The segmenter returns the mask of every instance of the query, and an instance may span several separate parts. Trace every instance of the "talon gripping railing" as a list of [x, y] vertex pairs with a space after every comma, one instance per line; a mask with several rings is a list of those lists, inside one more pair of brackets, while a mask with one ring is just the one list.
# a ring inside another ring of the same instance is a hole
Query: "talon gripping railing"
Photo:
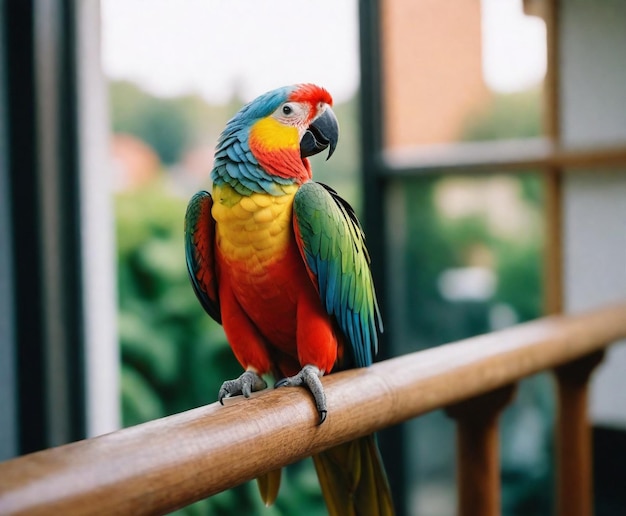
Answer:
[[626, 302], [579, 315], [549, 317], [508, 329], [381, 362], [366, 369], [343, 372], [323, 378], [329, 409], [327, 421], [318, 427], [316, 410], [310, 396], [302, 389], [285, 389], [265, 392], [251, 400], [242, 400], [224, 407], [214, 404], [102, 436], [23, 456], [0, 464], [0, 514], [146, 514], [165, 513], [244, 482], [270, 470], [291, 463], [339, 443], [413, 418], [442, 407], [457, 421], [459, 515], [499, 515], [500, 503], [497, 424], [499, 411], [509, 402], [516, 382], [543, 370], [554, 370], [558, 393], [557, 452], [558, 513], [563, 516], [590, 515], [592, 511], [590, 428], [587, 416], [587, 394], [589, 374], [602, 358], [604, 348], [626, 337]]

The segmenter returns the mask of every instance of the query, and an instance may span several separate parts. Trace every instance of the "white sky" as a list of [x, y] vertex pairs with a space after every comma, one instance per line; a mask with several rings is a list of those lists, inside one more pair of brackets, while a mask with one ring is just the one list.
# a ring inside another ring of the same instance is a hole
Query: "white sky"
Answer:
[[482, 0], [483, 75], [486, 83], [493, 90], [505, 93], [525, 90], [539, 83], [545, 75], [547, 63], [547, 48], [545, 23], [537, 17], [523, 15], [522, 0]]
[[357, 1], [312, 0], [103, 0], [103, 59], [105, 71], [110, 77], [131, 79], [157, 94], [174, 95], [194, 90], [213, 102], [226, 101], [235, 85], [246, 101], [272, 88], [294, 83], [313, 82], [326, 86], [337, 102], [351, 97], [357, 91], [359, 79]]
[[[352, 96], [358, 88], [359, 77], [358, 42], [358, 7], [356, 0], [102, 0], [103, 66], [109, 78], [132, 80], [154, 94], [170, 96], [194, 92], [215, 103], [227, 101], [235, 87], [244, 100], [249, 100], [263, 92], [282, 85], [303, 82], [314, 82], [325, 86], [339, 102]], [[545, 73], [546, 61], [545, 26], [539, 19], [522, 16], [521, 0], [482, 0], [483, 44], [483, 71], [487, 85], [496, 91], [507, 92], [523, 90], [539, 82]]]

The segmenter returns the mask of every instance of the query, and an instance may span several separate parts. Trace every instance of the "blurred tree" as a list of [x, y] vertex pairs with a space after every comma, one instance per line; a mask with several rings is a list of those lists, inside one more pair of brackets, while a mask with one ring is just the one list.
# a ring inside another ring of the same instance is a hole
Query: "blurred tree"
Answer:
[[155, 149], [162, 162], [166, 164], [173, 164], [179, 159], [190, 136], [190, 129], [184, 114], [175, 100], [163, 100], [156, 103], [153, 98], [145, 94], [131, 83], [114, 83], [110, 90], [110, 97], [114, 132], [134, 134]]
[[178, 162], [188, 148], [204, 140], [215, 141], [224, 125], [224, 123], [241, 103], [235, 99], [229, 104], [216, 106], [209, 105], [200, 96], [190, 95], [165, 99], [154, 96], [146, 92], [133, 83], [124, 81], [110, 83], [110, 106], [112, 118], [112, 128], [114, 133], [127, 133], [137, 136], [155, 149], [164, 165], [172, 165]]
[[542, 91], [539, 86], [522, 92], [507, 94], [494, 94], [490, 103], [470, 115], [462, 128], [461, 139], [465, 141], [482, 141], [539, 137], [542, 133], [542, 118], [543, 114]]
[[124, 425], [130, 425], [215, 401], [224, 374], [235, 374], [239, 367], [230, 353], [220, 327], [204, 313], [189, 286], [182, 245], [185, 202], [168, 194], [160, 185], [154, 185], [150, 188], [118, 194], [116, 201], [118, 258], [119, 326], [124, 376], [122, 397]]

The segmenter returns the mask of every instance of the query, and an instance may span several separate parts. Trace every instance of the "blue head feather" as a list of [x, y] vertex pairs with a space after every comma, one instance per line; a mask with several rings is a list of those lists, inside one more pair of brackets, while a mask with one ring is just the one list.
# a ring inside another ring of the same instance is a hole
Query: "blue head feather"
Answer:
[[214, 167], [211, 173], [211, 178], [214, 183], [221, 185], [228, 183], [239, 193], [243, 195], [249, 195], [254, 192], [275, 195], [282, 195], [283, 191], [276, 184], [291, 184], [293, 180], [270, 176], [263, 170], [250, 150], [248, 141], [250, 129], [257, 121], [270, 115], [284, 102], [288, 99], [289, 95], [293, 90], [295, 86], [285, 86], [266, 93], [245, 105], [240, 110], [227, 124], [218, 141], [215, 157]]
[[260, 119], [268, 116], [272, 113], [284, 102], [288, 100], [289, 95], [293, 90], [294, 86], [285, 86], [268, 92], [261, 95], [241, 108], [239, 112], [230, 120], [226, 127], [226, 131], [230, 124], [242, 121], [251, 125], [256, 121]]

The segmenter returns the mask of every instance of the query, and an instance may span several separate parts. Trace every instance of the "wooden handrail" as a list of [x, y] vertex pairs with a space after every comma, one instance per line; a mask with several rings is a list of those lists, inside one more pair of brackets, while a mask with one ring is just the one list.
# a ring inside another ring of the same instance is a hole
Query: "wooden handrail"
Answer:
[[254, 399], [236, 401], [225, 407], [214, 404], [98, 437], [27, 455], [0, 464], [0, 514], [146, 514], [163, 513], [188, 504], [340, 443], [508, 385], [540, 371], [552, 369], [591, 354], [626, 336], [626, 307], [625, 303], [578, 315], [546, 318], [509, 329], [384, 361], [365, 369], [343, 372], [323, 378], [330, 412], [325, 423], [318, 427], [315, 407], [309, 395], [302, 389], [282, 389], [264, 392]]

